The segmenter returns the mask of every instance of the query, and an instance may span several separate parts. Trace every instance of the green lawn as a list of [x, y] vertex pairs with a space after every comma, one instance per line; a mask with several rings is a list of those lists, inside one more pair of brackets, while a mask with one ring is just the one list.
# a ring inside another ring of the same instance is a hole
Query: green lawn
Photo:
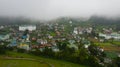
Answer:
[[46, 65], [48, 64], [38, 62], [25, 60], [5, 60], [1, 59], [0, 62], [0, 67], [49, 67], [49, 65]]
[[117, 56], [117, 52], [111, 51], [105, 51], [107, 57], [110, 58], [116, 58]]
[[112, 46], [112, 44], [110, 43], [95, 43], [96, 45], [101, 46]]
[[112, 42], [115, 46], [116, 45], [120, 46], [120, 41], [114, 41]]
[[[7, 56], [10, 56], [11, 57], [33, 58], [34, 59], [40, 60], [48, 63], [54, 65], [54, 67], [88, 67], [88, 66], [80, 65], [80, 64], [75, 64], [76, 63], [66, 62], [66, 61], [61, 61], [61, 60], [54, 60], [55, 59], [43, 58], [43, 57], [33, 56], [33, 55], [25, 54], [25, 53], [16, 53], [16, 52], [9, 52], [7, 53]], [[39, 66], [39, 67], [47, 67], [47, 64], [42, 64], [38, 62], [26, 61], [26, 60], [4, 60], [4, 61], [2, 59], [0, 59], [0, 67], [2, 67], [3, 64], [3, 67], [8, 67], [8, 66], [4, 66], [4, 65], [7, 65], [8, 64], [8, 65], [10, 64], [10, 65], [14, 63], [16, 63], [17, 66], [11, 66], [11, 67], [35, 67], [36, 64], [36, 67]], [[22, 62], [19, 64], [19, 62]], [[27, 66], [27, 65], [30, 65], [30, 66]], [[20, 64], [21, 66], [19, 66]], [[3, 57], [3, 56], [0, 56]], [[24, 65], [24, 66], [21, 65]], [[34, 65], [34, 66], [31, 65]], [[72, 59], [72, 58], [71, 58]], [[3, 61], [3, 62], [2, 61]], [[35, 64], [35, 65], [34, 65]]]

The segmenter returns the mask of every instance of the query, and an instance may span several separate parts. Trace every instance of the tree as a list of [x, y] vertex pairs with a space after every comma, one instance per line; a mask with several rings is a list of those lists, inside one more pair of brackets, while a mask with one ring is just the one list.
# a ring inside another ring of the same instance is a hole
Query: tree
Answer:
[[45, 48], [42, 53], [44, 53], [42, 54], [48, 57], [53, 57], [54, 55], [54, 53], [51, 48], [45, 47]]
[[114, 64], [115, 63], [117, 67], [120, 67], [120, 57], [118, 57], [113, 60], [115, 60]]
[[88, 47], [89, 53], [90, 51], [90, 55], [89, 62], [92, 58], [93, 60], [92, 59], [93, 65], [95, 65], [102, 66], [98, 63], [102, 62], [103, 64], [104, 60], [105, 55], [106, 56], [104, 52], [100, 50], [100, 48], [93, 43], [90, 43], [92, 44]]
[[79, 63], [80, 63], [84, 64], [88, 58], [89, 56], [88, 51], [84, 48], [80, 48], [82, 49], [79, 49], [78, 55]]
[[0, 45], [0, 54], [5, 54], [7, 50], [6, 46], [4, 45]]
[[23, 34], [24, 35], [26, 35], [30, 32], [28, 31], [30, 30], [26, 29]]
[[25, 49], [17, 48], [17, 52], [23, 53], [27, 51]]

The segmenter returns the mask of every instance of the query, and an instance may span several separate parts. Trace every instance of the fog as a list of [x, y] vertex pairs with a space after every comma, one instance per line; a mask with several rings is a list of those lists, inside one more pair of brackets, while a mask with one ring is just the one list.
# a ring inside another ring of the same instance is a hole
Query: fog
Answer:
[[17, 16], [28, 17], [38, 19], [43, 19], [47, 20], [52, 19], [59, 17], [89, 17], [93, 15], [97, 15], [111, 17], [116, 17], [120, 15], [120, 0], [0, 0], [0, 16], [19, 17]]

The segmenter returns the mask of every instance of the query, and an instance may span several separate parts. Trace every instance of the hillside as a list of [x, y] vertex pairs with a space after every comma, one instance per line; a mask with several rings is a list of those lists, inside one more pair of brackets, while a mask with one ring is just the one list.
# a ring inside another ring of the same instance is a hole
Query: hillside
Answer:
[[[0, 67], [9, 67], [7, 66], [12, 67], [34, 67], [32, 66], [37, 67], [88, 67], [86, 66], [81, 65], [68, 62], [64, 61], [57, 60], [45, 58], [31, 55], [23, 53], [9, 52], [5, 55], [0, 55]], [[26, 58], [28, 59], [25, 59]]]

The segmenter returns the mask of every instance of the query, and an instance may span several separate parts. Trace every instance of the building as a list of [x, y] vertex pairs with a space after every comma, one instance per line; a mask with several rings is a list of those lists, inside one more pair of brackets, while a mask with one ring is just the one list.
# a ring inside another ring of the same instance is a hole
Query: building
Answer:
[[12, 39], [11, 43], [7, 45], [10, 47], [18, 46], [17, 45], [17, 40], [16, 39]]
[[18, 49], [19, 48], [27, 50], [30, 50], [29, 44], [25, 43], [20, 43], [22, 44], [18, 45]]
[[24, 26], [19, 26], [19, 31], [23, 31], [27, 30], [32, 31], [36, 30], [36, 26], [34, 25], [26, 25]]
[[99, 37], [104, 37], [106, 39], [111, 39], [112, 38], [116, 40], [120, 40], [120, 34], [116, 33], [107, 34], [99, 33]]
[[5, 40], [9, 39], [10, 38], [10, 34], [5, 34], [7, 35], [0, 35], [0, 40], [4, 41]]
[[75, 27], [73, 31], [73, 33], [78, 34], [83, 34], [84, 29], [80, 27]]
[[0, 26], [0, 29], [3, 29], [4, 27], [5, 26]]

